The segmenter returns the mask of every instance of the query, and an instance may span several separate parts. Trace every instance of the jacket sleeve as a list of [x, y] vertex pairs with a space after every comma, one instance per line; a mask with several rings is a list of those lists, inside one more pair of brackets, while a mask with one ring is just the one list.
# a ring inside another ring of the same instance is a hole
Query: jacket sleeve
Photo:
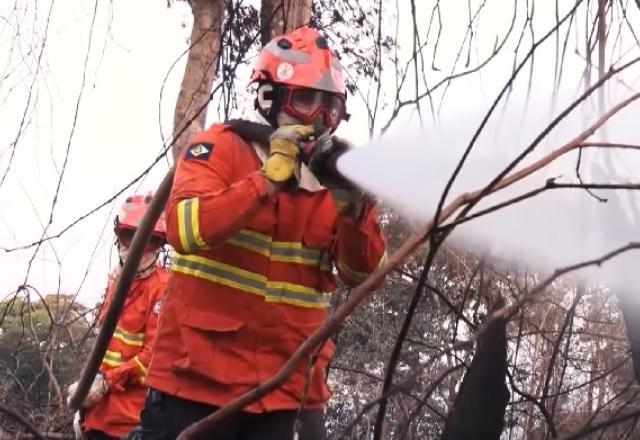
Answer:
[[250, 221], [260, 206], [268, 200], [267, 184], [264, 176], [258, 171], [252, 171], [243, 176], [238, 177], [239, 165], [247, 169], [247, 163], [240, 164], [242, 152], [246, 159], [246, 147], [233, 132], [214, 126], [207, 131], [195, 137], [178, 162], [172, 190], [166, 209], [168, 242], [180, 253], [186, 254], [198, 252], [221, 244]]
[[338, 217], [337, 228], [337, 238], [333, 258], [340, 277], [347, 285], [356, 286], [366, 279], [372, 272], [386, 262], [387, 257], [385, 241], [381, 233], [377, 220], [377, 208], [375, 204], [369, 203], [365, 207], [360, 219], [356, 219], [350, 216], [344, 215]]
[[156, 337], [158, 325], [158, 316], [160, 304], [160, 296], [164, 290], [165, 284], [156, 284], [150, 287], [150, 291], [147, 297], [148, 301], [147, 306], [147, 315], [144, 330], [144, 340], [139, 352], [133, 357], [118, 367], [108, 370], [104, 374], [106, 380], [110, 390], [124, 390], [128, 385], [144, 383], [151, 358], [153, 345]]

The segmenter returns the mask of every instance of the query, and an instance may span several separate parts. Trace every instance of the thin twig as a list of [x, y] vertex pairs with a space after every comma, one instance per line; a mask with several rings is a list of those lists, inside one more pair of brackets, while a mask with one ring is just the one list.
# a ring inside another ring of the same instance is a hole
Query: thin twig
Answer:
[[41, 440], [46, 440], [46, 438], [35, 428], [31, 422], [30, 422], [23, 416], [15, 410], [2, 402], [0, 402], [0, 411], [5, 413], [12, 419], [16, 421], [32, 434], [36, 439]]

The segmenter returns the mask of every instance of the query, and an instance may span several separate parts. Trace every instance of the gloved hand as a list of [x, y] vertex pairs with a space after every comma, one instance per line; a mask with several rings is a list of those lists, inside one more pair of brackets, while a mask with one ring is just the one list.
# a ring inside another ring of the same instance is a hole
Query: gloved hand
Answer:
[[[104, 376], [100, 371], [94, 379], [94, 380], [86, 397], [81, 406], [86, 409], [99, 402], [108, 392], [109, 388]], [[69, 404], [72, 397], [76, 392], [78, 385], [78, 380], [68, 387], [68, 391], [67, 404]]]
[[336, 163], [339, 156], [354, 147], [349, 141], [335, 136], [325, 136], [318, 139], [309, 160], [309, 168], [321, 184], [330, 190], [338, 210], [340, 214], [352, 216], [358, 218], [362, 212], [365, 202], [365, 193], [339, 174], [336, 168]]
[[278, 128], [270, 137], [270, 148], [269, 155], [261, 170], [264, 176], [271, 181], [275, 183], [282, 183], [294, 177], [299, 178], [300, 168], [300, 161], [299, 157], [303, 142], [313, 135], [315, 131], [313, 126], [295, 125], [286, 125]]
[[352, 189], [353, 185], [339, 174], [336, 168], [336, 163], [339, 156], [354, 146], [348, 141], [339, 137], [330, 135], [324, 135], [319, 137], [314, 146], [308, 162], [308, 167], [322, 185], [328, 188]]
[[337, 208], [338, 212], [342, 215], [348, 215], [357, 219], [360, 218], [366, 203], [366, 195], [360, 190], [356, 188], [349, 189], [333, 188], [329, 188]]
[[76, 411], [74, 414], [73, 421], [73, 428], [76, 440], [85, 440], [85, 438], [81, 423], [81, 416], [80, 411]]

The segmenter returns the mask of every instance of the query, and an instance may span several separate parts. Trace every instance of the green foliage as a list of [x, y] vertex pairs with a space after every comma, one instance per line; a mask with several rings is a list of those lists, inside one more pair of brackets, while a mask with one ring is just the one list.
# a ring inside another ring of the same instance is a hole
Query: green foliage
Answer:
[[[35, 414], [50, 419], [42, 422], [50, 426], [67, 422], [65, 418], [59, 417], [66, 411], [61, 406], [56, 389], [60, 390], [64, 401], [66, 387], [79, 376], [82, 363], [78, 361], [84, 358], [94, 339], [91, 331], [92, 311], [74, 301], [74, 297], [67, 295], [48, 295], [34, 302], [30, 290], [24, 290], [18, 294], [0, 303], [0, 395], [4, 401], [11, 401], [22, 414]], [[56, 380], [53, 384], [51, 373]]]

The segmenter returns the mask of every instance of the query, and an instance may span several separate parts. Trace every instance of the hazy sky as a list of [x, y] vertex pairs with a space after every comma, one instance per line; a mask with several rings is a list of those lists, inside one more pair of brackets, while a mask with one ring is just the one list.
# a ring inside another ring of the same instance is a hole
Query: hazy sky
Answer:
[[[37, 241], [42, 233], [42, 224], [48, 223], [51, 206], [68, 147], [69, 153], [49, 233], [55, 233], [111, 196], [146, 168], [162, 148], [159, 118], [159, 92], [170, 66], [186, 48], [189, 29], [182, 25], [189, 16], [188, 6], [181, 3], [169, 9], [163, 1], [134, 1], [99, 2], [90, 44], [89, 34], [94, 13], [94, 1], [54, 1], [42, 61], [41, 72], [34, 86], [27, 125], [15, 153], [10, 171], [0, 190], [0, 247], [9, 248]], [[28, 282], [44, 294], [57, 291], [60, 273], [62, 292], [73, 293], [81, 288], [80, 300], [93, 303], [102, 293], [110, 259], [113, 213], [110, 205], [77, 225], [61, 238], [41, 247], [31, 268]], [[5, 23], [1, 36], [0, 59], [15, 69], [11, 76], [0, 83], [0, 95], [5, 100], [0, 121], [0, 161], [3, 173], [7, 166], [10, 146], [19, 128], [35, 66], [25, 66], [21, 61], [25, 53], [39, 51], [49, 5], [47, 1], [38, 1], [38, 37], [29, 38], [34, 23], [24, 19], [19, 30]], [[8, 294], [23, 282], [34, 248], [18, 252], [0, 253], [2, 272], [0, 292]], [[184, 64], [179, 62], [166, 84], [162, 104], [163, 132], [168, 133]], [[167, 169], [166, 162], [155, 168], [139, 187], [141, 191], [153, 190]], [[11, 2], [1, 2], [0, 15], [11, 17]], [[33, 19], [34, 2], [18, 2], [19, 8], [31, 10], [27, 17]], [[84, 59], [90, 46], [84, 84], [82, 89]], [[80, 92], [82, 93], [74, 129], [74, 114]]]
[[[151, 163], [162, 147], [161, 131], [167, 135], [172, 125], [173, 109], [184, 67], [183, 57], [169, 74], [160, 102], [160, 89], [171, 66], [186, 49], [190, 26], [190, 10], [182, 1], [169, 8], [163, 0], [95, 2], [77, 0], [33, 1], [0, 2], [0, 179], [8, 167], [17, 133], [22, 133], [5, 180], [0, 187], [0, 248], [9, 249], [39, 240], [51, 214], [52, 201], [64, 166], [64, 172], [47, 234], [54, 234], [122, 188]], [[71, 294], [79, 290], [81, 302], [92, 304], [102, 293], [111, 261], [113, 205], [109, 205], [65, 233], [62, 237], [40, 247], [30, 268], [29, 263], [36, 249], [0, 253], [0, 297], [6, 297], [25, 281], [43, 294], [58, 291]], [[443, 127], [450, 127], [451, 135], [433, 136], [420, 134], [396, 138], [395, 144], [420, 145], [433, 138], [440, 153], [447, 154], [448, 143], [459, 145], [477, 122], [511, 72], [515, 45], [526, 16], [521, 4], [517, 13], [516, 30], [501, 55], [479, 74], [452, 83], [441, 110]], [[441, 71], [431, 69], [432, 49], [426, 52], [424, 72], [431, 85], [450, 72], [469, 19], [458, 11], [468, 3], [459, 1], [458, 9], [448, 3], [441, 9], [444, 28], [435, 64]], [[513, 4], [502, 1], [488, 1], [475, 31], [470, 67], [485, 59], [510, 26]], [[550, 102], [555, 64], [555, 38], [536, 57], [532, 96], [542, 103], [536, 114], [544, 119], [550, 115], [542, 109]], [[484, 142], [483, 152], [523, 146], [504, 141], [511, 135], [523, 135], [519, 125], [527, 120], [522, 106], [510, 117], [511, 125], [495, 127], [486, 137], [505, 136], [500, 143]], [[572, 96], [577, 90], [584, 60], [573, 52], [580, 33], [570, 36], [565, 67], [568, 80], [563, 85], [564, 96]], [[360, 144], [367, 140], [366, 112], [355, 96], [349, 99], [352, 120], [340, 132]], [[554, 2], [537, 1], [534, 23], [536, 37], [547, 31], [555, 20]], [[399, 29], [400, 53], [404, 59], [411, 50], [411, 22], [404, 18]], [[142, 191], [154, 189], [168, 168], [163, 161], [135, 189]], [[406, 111], [389, 133], [406, 132], [406, 123], [417, 127], [416, 111]], [[383, 91], [389, 99], [395, 86], [394, 71], [387, 65], [383, 75]], [[416, 203], [432, 203], [434, 181], [419, 182], [412, 186], [428, 196]], [[639, 52], [627, 34], [618, 50], [627, 58]], [[32, 85], [50, 6], [51, 14], [38, 77]], [[527, 90], [528, 74], [514, 85], [514, 96], [522, 98]], [[381, 171], [365, 170], [380, 181], [396, 173], [387, 166]], [[638, 69], [624, 78], [637, 91]], [[384, 33], [395, 34], [392, 19], [384, 21]], [[530, 44], [530, 35], [525, 34], [520, 59]], [[629, 91], [619, 86], [611, 94], [620, 97]], [[433, 1], [424, 1], [417, 5], [430, 12]], [[467, 54], [464, 50], [457, 70], [463, 70]], [[407, 18], [407, 6], [404, 1], [398, 14]], [[422, 108], [426, 118], [431, 118], [426, 99]], [[561, 1], [562, 14], [573, 1]], [[427, 23], [420, 23], [421, 35], [426, 36]], [[403, 98], [411, 97], [414, 89], [408, 86]], [[366, 93], [367, 82], [358, 83]], [[630, 12], [632, 23], [638, 12]], [[406, 83], [414, 83], [410, 72]], [[83, 73], [88, 48], [87, 68]], [[435, 96], [441, 98], [444, 87]], [[467, 130], [457, 130], [462, 123]]]

